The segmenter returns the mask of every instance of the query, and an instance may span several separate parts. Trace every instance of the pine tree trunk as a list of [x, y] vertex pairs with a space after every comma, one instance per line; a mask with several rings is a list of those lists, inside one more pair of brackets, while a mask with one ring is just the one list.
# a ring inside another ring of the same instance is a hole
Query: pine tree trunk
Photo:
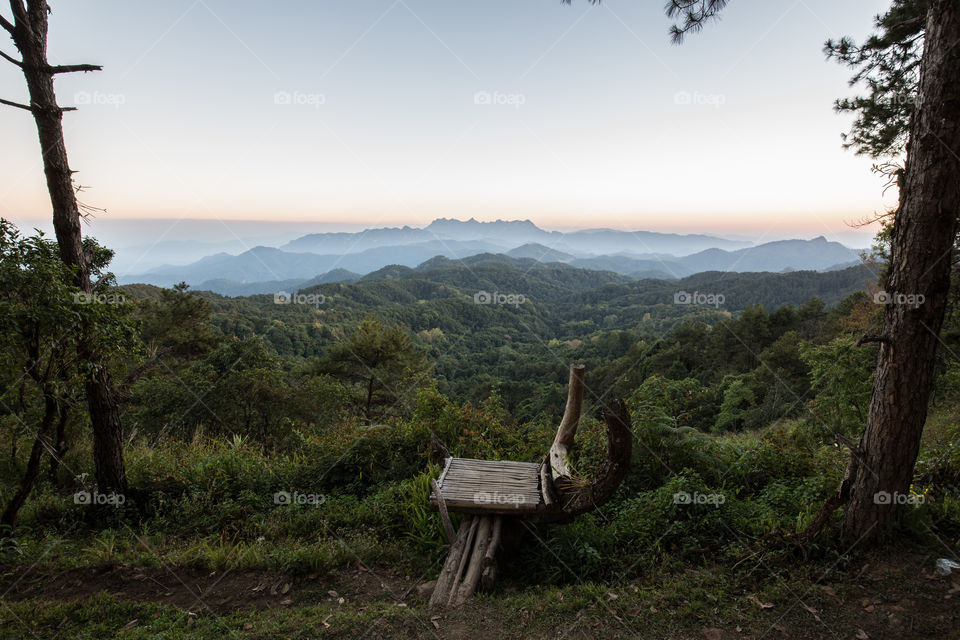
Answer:
[[922, 294], [925, 299], [919, 306], [893, 303], [885, 307], [884, 328], [866, 430], [861, 446], [862, 458], [845, 514], [844, 534], [853, 541], [876, 538], [887, 531], [897, 515], [897, 496], [908, 495], [934, 380], [935, 357], [950, 284], [951, 254], [957, 231], [957, 218], [960, 213], [960, 26], [960, 3], [955, 0], [932, 0], [928, 14], [917, 109], [911, 131], [904, 182], [892, 237], [890, 274], [887, 289], [890, 294]]
[[[62, 129], [62, 109], [58, 106], [53, 84], [54, 72], [47, 59], [48, 7], [44, 0], [30, 0], [25, 12], [13, 3], [16, 31], [14, 40], [23, 57], [22, 68], [30, 95], [30, 108], [37, 126], [47, 185], [53, 209], [53, 223], [62, 261], [74, 269], [75, 283], [82, 292], [92, 293], [89, 266], [83, 252], [80, 213], [72, 181]], [[77, 350], [79, 361], [91, 370], [85, 377], [85, 388], [94, 437], [93, 447], [96, 480], [100, 491], [124, 492], [126, 485], [125, 471], [122, 453], [122, 427], [111, 377], [91, 345], [88, 327], [81, 327]]]

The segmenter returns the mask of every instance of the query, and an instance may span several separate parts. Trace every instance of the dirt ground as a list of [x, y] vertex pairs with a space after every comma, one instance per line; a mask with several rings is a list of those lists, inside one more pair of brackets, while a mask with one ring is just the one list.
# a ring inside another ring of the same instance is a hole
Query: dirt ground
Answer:
[[816, 597], [801, 593], [779, 600], [746, 596], [735, 607], [715, 608], [716, 619], [679, 616], [665, 624], [655, 607], [635, 609], [607, 597], [564, 618], [539, 619], [541, 607], [513, 609], [506, 599], [479, 598], [460, 610], [433, 615], [425, 610], [426, 595], [415, 578], [394, 573], [389, 567], [348, 566], [329, 574], [293, 578], [277, 572], [251, 571], [202, 572], [197, 569], [103, 565], [57, 571], [21, 567], [0, 574], [0, 602], [77, 602], [105, 592], [133, 601], [169, 605], [200, 615], [224, 615], [243, 610], [267, 613], [321, 604], [361, 610], [377, 602], [422, 609], [422, 624], [417, 627], [376, 620], [348, 637], [390, 638], [397, 637], [448, 638], [605, 638], [609, 637], [726, 639], [741, 638], [800, 639], [839, 638], [859, 640], [931, 638], [960, 639], [960, 573], [940, 577], [933, 572], [930, 556], [905, 555], [866, 562], [861, 567], [808, 586]]

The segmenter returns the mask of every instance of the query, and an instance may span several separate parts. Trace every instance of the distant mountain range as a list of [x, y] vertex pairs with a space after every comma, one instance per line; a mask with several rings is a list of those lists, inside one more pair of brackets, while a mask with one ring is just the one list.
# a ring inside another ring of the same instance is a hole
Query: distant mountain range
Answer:
[[858, 263], [858, 252], [821, 237], [810, 240], [784, 240], [757, 245], [705, 235], [686, 235], [605, 229], [564, 232], [542, 230], [528, 220], [484, 222], [440, 218], [423, 228], [408, 227], [371, 229], [354, 233], [325, 233], [304, 235], [278, 248], [258, 246], [239, 254], [217, 253], [183, 266], [164, 265], [139, 274], [119, 276], [120, 282], [168, 286], [184, 280], [194, 288], [235, 296], [291, 290], [322, 283], [350, 281], [392, 265], [413, 268], [439, 256], [455, 261], [482, 254], [501, 254], [518, 259], [531, 259], [539, 263], [561, 263], [576, 268], [612, 272], [633, 278], [681, 278], [704, 271], [773, 272], [796, 270], [828, 271]]

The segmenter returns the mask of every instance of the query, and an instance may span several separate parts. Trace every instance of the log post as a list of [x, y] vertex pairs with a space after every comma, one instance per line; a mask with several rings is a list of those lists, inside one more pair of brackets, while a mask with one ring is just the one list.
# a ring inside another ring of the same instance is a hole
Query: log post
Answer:
[[436, 498], [441, 519], [445, 534], [448, 542], [452, 543], [455, 537], [455, 533], [440, 487], [435, 479], [431, 479], [430, 484]]
[[429, 603], [430, 608], [435, 608], [445, 606], [451, 589], [451, 585], [455, 583], [454, 572], [459, 568], [461, 558], [466, 551], [468, 532], [472, 531], [476, 523], [474, 516], [466, 515], [462, 519], [458, 534], [451, 546], [443, 567], [438, 577], [437, 582]]
[[429, 609], [452, 608], [463, 605], [475, 592], [483, 577], [484, 586], [490, 587], [496, 572], [496, 557], [501, 542], [502, 520], [501, 516], [466, 516], [461, 526], [438, 579], [429, 603]]

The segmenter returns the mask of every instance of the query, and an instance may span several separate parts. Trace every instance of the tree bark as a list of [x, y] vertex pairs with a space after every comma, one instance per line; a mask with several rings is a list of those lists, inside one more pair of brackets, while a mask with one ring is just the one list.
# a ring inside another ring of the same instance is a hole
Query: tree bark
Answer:
[[884, 323], [871, 402], [863, 442], [863, 457], [853, 484], [843, 523], [844, 536], [855, 541], [877, 538], [888, 531], [898, 512], [897, 496], [908, 495], [934, 381], [935, 357], [947, 303], [953, 247], [960, 210], [960, 3], [955, 0], [932, 0], [928, 12], [917, 105], [907, 150], [906, 172], [892, 235], [888, 290], [891, 294], [924, 295], [923, 303], [916, 307], [906, 304], [890, 304], [885, 307]]
[[569, 453], [574, 444], [577, 429], [581, 412], [584, 387], [584, 376], [585, 366], [581, 364], [572, 364], [570, 368], [567, 400], [563, 417], [552, 445], [549, 452], [551, 471], [554, 480], [572, 475], [569, 459]]
[[[30, 96], [29, 108], [35, 120], [41, 148], [45, 176], [53, 210], [53, 223], [62, 261], [74, 270], [76, 286], [85, 293], [92, 293], [89, 265], [83, 253], [80, 212], [75, 193], [64, 140], [62, 124], [63, 109], [57, 104], [53, 83], [55, 73], [98, 70], [95, 65], [75, 65], [67, 67], [51, 67], [47, 61], [48, 7], [46, 0], [29, 0], [26, 6], [19, 0], [11, 0], [10, 4], [14, 15], [13, 39], [23, 58], [21, 65]], [[81, 365], [87, 368], [84, 381], [93, 434], [93, 448], [96, 480], [100, 491], [123, 492], [127, 486], [122, 451], [122, 426], [111, 376], [93, 347], [89, 327], [80, 327], [77, 351]]]

